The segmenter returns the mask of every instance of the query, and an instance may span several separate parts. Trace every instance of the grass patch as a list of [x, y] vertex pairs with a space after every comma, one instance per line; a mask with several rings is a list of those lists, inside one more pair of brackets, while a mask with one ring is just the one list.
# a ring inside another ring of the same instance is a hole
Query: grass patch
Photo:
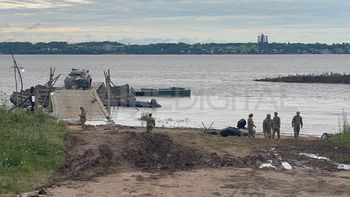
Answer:
[[339, 120], [339, 130], [340, 132], [332, 136], [332, 140], [337, 144], [350, 148], [350, 125], [347, 119], [347, 117], [345, 113], [343, 113], [342, 118], [343, 119]]
[[332, 138], [334, 141], [336, 143], [347, 147], [350, 148], [350, 126], [348, 129], [341, 133], [335, 134]]
[[147, 121], [147, 120], [149, 116], [149, 112], [142, 112], [141, 116], [139, 116], [141, 117], [137, 119], [140, 121]]
[[20, 110], [10, 111], [0, 108], [0, 183], [0, 194], [6, 194], [10, 193], [14, 194], [34, 189], [49, 182], [56, 169], [64, 162], [64, 137], [66, 133], [66, 125], [43, 113], [39, 112], [33, 113]]

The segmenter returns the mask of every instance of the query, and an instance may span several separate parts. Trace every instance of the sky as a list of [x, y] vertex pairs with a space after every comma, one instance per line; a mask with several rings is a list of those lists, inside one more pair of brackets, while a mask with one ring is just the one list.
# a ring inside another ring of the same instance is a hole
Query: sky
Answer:
[[350, 43], [350, 0], [177, 0], [105, 0], [101, 1], [91, 0], [0, 0], [0, 41], [25, 41], [34, 42], [65, 41], [71, 43], [91, 41], [114, 41], [135, 44], [144, 44], [164, 42], [208, 43], [256, 42], [258, 34], [264, 33], [269, 36], [270, 42], [334, 43]]

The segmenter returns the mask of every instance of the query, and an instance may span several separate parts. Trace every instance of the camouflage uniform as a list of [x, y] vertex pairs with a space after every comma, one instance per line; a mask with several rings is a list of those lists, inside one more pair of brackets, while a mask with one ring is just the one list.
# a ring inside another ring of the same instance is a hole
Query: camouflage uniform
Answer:
[[294, 129], [294, 137], [297, 138], [299, 137], [299, 134], [300, 130], [303, 126], [303, 121], [301, 115], [300, 117], [300, 112], [297, 112], [297, 115], [294, 116], [292, 120], [292, 126]]
[[80, 121], [82, 128], [83, 132], [86, 128], [85, 123], [87, 119], [86, 116], [86, 112], [84, 108], [82, 107], [80, 107], [81, 111], [81, 114], [79, 115], [80, 117]]
[[255, 125], [252, 117], [250, 117], [247, 119], [248, 135], [249, 139], [250, 137], [255, 138], [255, 132], [254, 127], [256, 127]]
[[273, 121], [272, 123], [271, 115], [270, 117], [269, 114], [263, 122], [263, 131], [265, 138], [271, 138], [271, 133]]
[[153, 117], [149, 116], [146, 121], [146, 132], [148, 133], [152, 131], [155, 126], [155, 119]]
[[276, 114], [273, 119], [272, 122], [273, 120], [273, 126], [272, 130], [273, 128], [273, 133], [272, 137], [274, 140], [275, 136], [275, 134], [276, 132], [279, 140], [280, 138], [280, 126], [281, 124], [280, 117], [276, 116], [278, 115]]

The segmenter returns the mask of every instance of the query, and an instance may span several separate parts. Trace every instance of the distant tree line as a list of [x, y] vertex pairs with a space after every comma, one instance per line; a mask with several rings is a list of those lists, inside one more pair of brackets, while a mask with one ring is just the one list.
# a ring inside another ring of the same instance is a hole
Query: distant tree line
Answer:
[[350, 54], [350, 43], [336, 44], [325, 44], [317, 43], [313, 44], [297, 43], [270, 43], [265, 51], [258, 51], [257, 48], [256, 43], [199, 43], [195, 44], [177, 43], [162, 43], [142, 45], [131, 44], [121, 44], [123, 43], [104, 41], [106, 42], [90, 42], [78, 43], [56, 42], [43, 43], [43, 42], [36, 43], [24, 42], [0, 42], [0, 54], [69, 54], [261, 54], [259, 53], [268, 54]]

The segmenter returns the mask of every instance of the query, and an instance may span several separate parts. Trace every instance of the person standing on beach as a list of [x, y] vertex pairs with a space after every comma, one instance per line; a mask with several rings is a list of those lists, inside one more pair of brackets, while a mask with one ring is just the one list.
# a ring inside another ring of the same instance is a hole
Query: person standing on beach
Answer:
[[278, 139], [280, 139], [280, 129], [281, 121], [279, 115], [278, 117], [278, 112], [274, 112], [273, 125], [273, 133], [272, 137], [274, 140], [276, 132], [277, 134]]
[[81, 126], [83, 131], [87, 129], [86, 128], [85, 123], [87, 119], [86, 116], [86, 111], [85, 110], [82, 106], [80, 107], [81, 113], [79, 116], [80, 116], [80, 120]]
[[253, 120], [253, 114], [249, 114], [249, 116], [247, 120], [248, 133], [248, 137], [251, 138], [255, 138], [255, 129], [253, 128], [257, 128], [256, 127]]
[[152, 116], [152, 112], [151, 114], [150, 112], [146, 120], [146, 133], [148, 133], [152, 131], [155, 126], [155, 120]]
[[300, 129], [303, 128], [303, 121], [301, 115], [300, 117], [300, 113], [299, 111], [295, 113], [297, 114], [293, 117], [292, 122], [292, 126], [294, 129], [294, 137], [297, 139], [299, 136]]
[[271, 137], [271, 132], [273, 124], [273, 122], [271, 118], [271, 116], [272, 115], [268, 114], [267, 115], [263, 122], [263, 129], [264, 137], [270, 139]]

